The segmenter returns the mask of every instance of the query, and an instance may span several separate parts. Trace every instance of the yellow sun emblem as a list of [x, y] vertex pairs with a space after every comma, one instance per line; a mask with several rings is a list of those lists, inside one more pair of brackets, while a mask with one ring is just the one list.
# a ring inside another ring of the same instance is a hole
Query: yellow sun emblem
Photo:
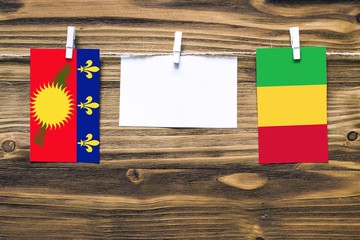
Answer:
[[50, 83], [49, 84], [45, 84], [35, 91], [34, 95], [31, 100], [31, 111], [36, 121], [40, 124], [42, 128], [48, 128], [53, 129], [59, 128], [65, 125], [71, 117], [74, 111], [74, 105], [73, 101], [72, 96], [65, 86], [64, 87], [58, 84]]

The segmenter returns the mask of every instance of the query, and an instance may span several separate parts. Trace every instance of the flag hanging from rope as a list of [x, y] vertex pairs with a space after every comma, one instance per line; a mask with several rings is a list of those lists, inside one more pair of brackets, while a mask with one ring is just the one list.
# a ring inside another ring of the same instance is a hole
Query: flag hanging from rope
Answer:
[[100, 159], [99, 148], [100, 141], [99, 120], [99, 116], [100, 98], [99, 94], [100, 78], [100, 61], [98, 49], [74, 49], [73, 59], [65, 59], [65, 49], [30, 49], [30, 162], [84, 162], [99, 163]]
[[326, 63], [326, 49], [323, 47], [301, 47], [301, 58], [298, 62], [293, 60], [292, 52], [292, 48], [271, 48], [257, 49], [256, 54], [257, 89], [258, 109], [258, 123], [259, 163], [263, 164], [274, 163], [328, 162], [327, 114], [327, 86]]

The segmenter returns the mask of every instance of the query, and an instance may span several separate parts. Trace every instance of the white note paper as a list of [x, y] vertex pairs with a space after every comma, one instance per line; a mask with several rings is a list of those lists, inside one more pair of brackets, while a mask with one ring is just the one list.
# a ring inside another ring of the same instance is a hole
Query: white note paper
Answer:
[[147, 57], [121, 57], [120, 109], [119, 126], [128, 126], [161, 127], [196, 128], [237, 128], [237, 57], [181, 56], [180, 64], [174, 64], [172, 60], [173, 56], [149, 56]]

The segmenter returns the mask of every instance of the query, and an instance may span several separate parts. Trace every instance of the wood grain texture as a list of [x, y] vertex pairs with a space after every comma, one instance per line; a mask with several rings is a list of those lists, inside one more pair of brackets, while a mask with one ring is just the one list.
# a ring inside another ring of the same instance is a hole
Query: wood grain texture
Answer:
[[[360, 56], [328, 56], [328, 82], [329, 164], [309, 164], [257, 165], [257, 124], [255, 74], [255, 55], [240, 55], [238, 62], [238, 129], [118, 128], [118, 111], [120, 72], [120, 58], [105, 56], [101, 58], [101, 164], [29, 164], [29, 57], [0, 57], [0, 239], [258, 239], [360, 239], [360, 140], [356, 135], [360, 130]], [[360, 25], [357, 20], [360, 9], [359, 1], [330, 1], [216, 0], [212, 1], [198, 0], [109, 0], [105, 1], [83, 0], [48, 1], [44, 0], [0, 0], [0, 54], [27, 54], [32, 47], [63, 48], [66, 44], [66, 25], [77, 25], [77, 46], [81, 48], [100, 48], [102, 52], [172, 52], [173, 31], [183, 31], [183, 51], [209, 52], [218, 51], [253, 51], [257, 48], [289, 46], [289, 26], [299, 26], [301, 30], [301, 44], [309, 46], [325, 45], [328, 52], [360, 52]], [[347, 137], [350, 132], [354, 132], [349, 141]]]

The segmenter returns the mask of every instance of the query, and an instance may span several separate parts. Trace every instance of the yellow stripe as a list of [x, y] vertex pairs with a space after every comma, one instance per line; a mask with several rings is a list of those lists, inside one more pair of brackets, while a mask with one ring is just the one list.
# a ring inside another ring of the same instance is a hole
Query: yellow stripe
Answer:
[[280, 126], [299, 125], [322, 124], [327, 124], [327, 105], [326, 101], [327, 93], [327, 85], [304, 85], [300, 86], [293, 86], [259, 87], [257, 89], [258, 105], [258, 126]]

